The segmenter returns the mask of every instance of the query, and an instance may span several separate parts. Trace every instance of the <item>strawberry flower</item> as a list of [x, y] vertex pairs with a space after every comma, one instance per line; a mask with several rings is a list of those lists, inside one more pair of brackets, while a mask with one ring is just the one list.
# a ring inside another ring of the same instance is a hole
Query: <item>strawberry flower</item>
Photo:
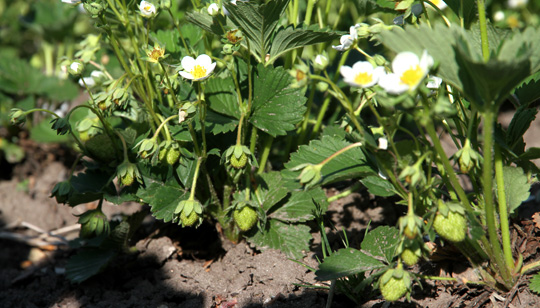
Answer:
[[356, 26], [351, 26], [350, 29], [350, 34], [341, 36], [340, 41], [340, 45], [334, 46], [336, 45], [331, 46], [336, 50], [341, 51], [345, 51], [351, 48], [356, 41], [358, 35]]
[[212, 62], [211, 58], [207, 54], [202, 54], [195, 59], [189, 56], [186, 56], [182, 59], [181, 64], [184, 70], [185, 71], [179, 71], [179, 74], [183, 77], [194, 81], [198, 81], [203, 80], [209, 77], [209, 76], [215, 68], [217, 62]]
[[354, 87], [358, 87], [365, 88], [370, 87], [378, 83], [380, 77], [384, 75], [384, 68], [380, 66], [374, 68], [372, 64], [368, 62], [364, 61], [360, 61], [355, 63], [352, 67], [346, 66], [342, 66], [340, 70], [341, 75], [344, 77], [344, 82]]
[[152, 3], [144, 0], [140, 2], [139, 8], [140, 12], [143, 17], [150, 18], [155, 16], [157, 12], [155, 5]]
[[425, 50], [420, 58], [415, 54], [411, 52], [402, 52], [397, 55], [392, 62], [392, 73], [381, 76], [379, 80], [379, 85], [387, 92], [391, 94], [398, 95], [408, 91], [414, 91], [425, 78], [427, 75], [434, 62], [433, 58], [427, 54]]

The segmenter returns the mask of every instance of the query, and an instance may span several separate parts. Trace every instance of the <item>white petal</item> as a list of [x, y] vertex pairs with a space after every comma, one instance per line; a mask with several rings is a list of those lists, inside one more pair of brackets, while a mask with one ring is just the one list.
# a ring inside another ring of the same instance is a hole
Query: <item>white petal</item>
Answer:
[[181, 64], [182, 68], [186, 71], [192, 71], [196, 64], [196, 60], [193, 58], [189, 56], [186, 56], [182, 59]]
[[430, 77], [426, 86], [430, 89], [438, 89], [440, 86], [442, 82], [442, 79], [438, 77], [433, 76], [431, 77]]
[[191, 79], [192, 80], [194, 79], [193, 75], [187, 72], [183, 71], [179, 71], [179, 74], [183, 77], [187, 79]]
[[372, 64], [366, 61], [359, 61], [355, 63], [352, 68], [357, 75], [360, 72], [372, 73], [373, 69], [374, 69]]
[[398, 75], [402, 75], [402, 73], [406, 71], [410, 68], [419, 65], [419, 59], [417, 55], [415, 53], [411, 52], [401, 52], [396, 56], [392, 62], [392, 69], [394, 73]]
[[200, 54], [195, 61], [198, 66], [199, 64], [202, 68], [203, 67], [208, 70], [208, 68], [211, 64], [212, 62], [211, 58], [208, 55], [204, 54]]
[[208, 66], [206, 67], [207, 71], [207, 76], [211, 74], [215, 68], [217, 64], [218, 63], [214, 62], [212, 63]]
[[381, 66], [377, 66], [373, 71], [373, 77], [376, 81], [377, 79], [376, 83], [382, 76], [386, 75], [385, 70], [385, 68]]
[[345, 78], [354, 79], [354, 72], [352, 68], [348, 66], [342, 66], [340, 69], [340, 71], [341, 75]]
[[407, 85], [402, 83], [400, 79], [400, 76], [396, 74], [387, 74], [382, 76], [381, 76], [378, 82], [379, 85], [387, 92], [391, 94], [398, 95], [403, 93], [407, 91], [409, 88]]

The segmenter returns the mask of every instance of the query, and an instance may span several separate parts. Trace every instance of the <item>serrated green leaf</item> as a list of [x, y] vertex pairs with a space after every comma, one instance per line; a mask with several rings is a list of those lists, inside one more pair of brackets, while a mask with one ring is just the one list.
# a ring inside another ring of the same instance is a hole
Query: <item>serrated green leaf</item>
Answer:
[[536, 100], [540, 99], [540, 91], [537, 90], [540, 88], [540, 71], [528, 78], [520, 85], [514, 90], [514, 95], [518, 98], [518, 102], [519, 106], [527, 106], [531, 103], [536, 101]]
[[538, 147], [533, 147], [528, 149], [524, 152], [524, 153], [519, 156], [519, 159], [522, 160], [530, 160], [539, 159], [540, 157], [540, 148]]
[[351, 248], [345, 248], [339, 250], [330, 256], [324, 259], [323, 263], [319, 264], [319, 269], [315, 272], [316, 276], [316, 279], [324, 281], [327, 280], [332, 280], [382, 268], [385, 266], [382, 262], [358, 250]]
[[[504, 183], [507, 207], [509, 214], [513, 214], [515, 210], [519, 207], [519, 205], [529, 197], [531, 184], [527, 181], [529, 180], [521, 168], [517, 167], [508, 166], [504, 166], [503, 169]], [[495, 184], [494, 188], [497, 193], [497, 188]]]
[[540, 273], [537, 273], [531, 278], [529, 286], [529, 289], [534, 292], [538, 294], [540, 294]]
[[180, 51], [180, 37], [177, 30], [176, 29], [172, 30], [159, 30], [154, 34], [155, 38], [162, 47], [164, 44], [165, 50], [169, 53], [176, 53]]
[[257, 76], [254, 81], [254, 92], [253, 99], [252, 114], [249, 120], [252, 124], [261, 130], [273, 136], [281, 135], [285, 135], [287, 131], [293, 130], [296, 124], [302, 120], [306, 108], [304, 104], [306, 100], [302, 89], [290, 87], [291, 77], [282, 67], [274, 68], [270, 66], [266, 67], [259, 65], [257, 69]]
[[301, 47], [320, 43], [329, 42], [340, 37], [341, 35], [337, 33], [318, 31], [314, 31], [306, 29], [296, 29], [292, 26], [283, 29], [279, 29], [274, 38], [272, 44], [270, 51], [270, 58], [267, 63], [272, 63], [280, 56], [288, 51]]
[[215, 135], [229, 132], [235, 130], [238, 125], [239, 121], [233, 118], [216, 113], [208, 109], [205, 121], [206, 131], [211, 133]]
[[284, 181], [279, 172], [270, 172], [261, 174], [257, 180], [258, 186], [254, 193], [254, 200], [257, 200], [263, 210], [267, 211], [273, 206], [286, 197], [288, 193], [288, 189], [283, 185]]
[[212, 78], [207, 81], [205, 89], [205, 97], [208, 103], [209, 108], [219, 113], [238, 119], [240, 118], [240, 114], [238, 98], [232, 78]]
[[82, 282], [95, 275], [101, 271], [115, 257], [117, 253], [115, 250], [111, 250], [91, 248], [83, 248], [74, 256], [69, 259], [66, 268], [66, 276], [71, 282], [78, 283]]
[[185, 189], [189, 189], [191, 187], [193, 178], [194, 176], [196, 167], [197, 159], [189, 157], [182, 156], [180, 159], [179, 165], [176, 170], [178, 176], [182, 184], [185, 188]]
[[[72, 177], [70, 181], [73, 187], [73, 191], [67, 202], [71, 206], [76, 206], [76, 205], [90, 202], [101, 199], [105, 192], [113, 195], [116, 191], [114, 184], [108, 181], [112, 175], [103, 171], [94, 169], [95, 170], [87, 170]], [[108, 187], [103, 186], [107, 183], [109, 183]]]
[[506, 142], [510, 148], [512, 150], [516, 153], [523, 153], [524, 149], [516, 149], [517, 144], [523, 144], [523, 136], [530, 126], [530, 125], [535, 118], [538, 111], [536, 108], [518, 108], [511, 121], [508, 128], [506, 136]]
[[186, 20], [199, 27], [205, 30], [218, 36], [222, 36], [224, 33], [224, 26], [226, 25], [227, 28], [235, 28], [233, 24], [227, 19], [221, 15], [216, 16], [218, 17], [213, 17], [206, 13], [202, 13], [194, 11], [186, 13]]
[[290, 224], [274, 219], [270, 219], [267, 224], [267, 228], [262, 232], [258, 231], [252, 236], [247, 238], [248, 242], [254, 245], [260, 250], [273, 249], [280, 250], [288, 256], [295, 259], [301, 259], [303, 256], [303, 251], [309, 251], [309, 243], [312, 238], [309, 227], [305, 225]]
[[271, 39], [282, 15], [290, 0], [275, 0], [261, 5], [251, 2], [238, 1], [236, 5], [226, 1], [222, 4], [229, 12], [229, 18], [233, 24], [240, 28], [245, 37], [250, 43], [250, 49], [253, 54], [260, 62], [270, 50]]
[[70, 137], [68, 134], [62, 135], [57, 134], [57, 131], [51, 128], [51, 125], [48, 120], [45, 120], [34, 126], [30, 130], [30, 138], [36, 142], [45, 143], [64, 143], [69, 141]]
[[269, 216], [270, 218], [274, 218], [290, 222], [302, 222], [313, 219], [315, 218], [316, 206], [314, 202], [320, 205], [323, 212], [327, 212], [328, 204], [325, 192], [320, 188], [316, 188], [305, 191], [293, 191], [288, 201]]
[[383, 179], [379, 176], [372, 175], [374, 176], [368, 176], [360, 180], [363, 185], [368, 188], [368, 191], [372, 194], [376, 196], [387, 197], [392, 196], [396, 194], [396, 192], [392, 184], [387, 180]]
[[399, 243], [399, 230], [394, 227], [384, 226], [380, 226], [373, 230], [368, 232], [361, 244], [361, 248], [372, 256], [384, 259], [387, 263], [391, 262], [395, 254], [395, 252]]
[[[338, 137], [324, 136], [319, 140], [313, 140], [307, 145], [300, 146], [297, 152], [291, 154], [290, 161], [285, 164], [286, 170], [281, 171], [285, 178], [294, 179], [299, 176], [301, 170], [294, 171], [289, 170], [304, 163], [318, 164], [336, 152], [351, 144]], [[339, 155], [324, 165], [321, 171], [323, 176], [322, 184], [326, 184], [343, 179], [351, 179], [359, 176], [363, 176], [371, 174], [377, 174], [373, 167], [368, 164], [365, 156], [360, 148], [353, 148]]]
[[183, 200], [187, 200], [189, 196], [188, 192], [177, 186], [165, 183], [159, 183], [155, 182], [143, 189], [139, 190], [137, 196], [142, 199], [142, 201], [150, 205], [152, 214], [153, 216], [166, 222], [172, 221], [174, 217], [174, 212], [179, 202]]

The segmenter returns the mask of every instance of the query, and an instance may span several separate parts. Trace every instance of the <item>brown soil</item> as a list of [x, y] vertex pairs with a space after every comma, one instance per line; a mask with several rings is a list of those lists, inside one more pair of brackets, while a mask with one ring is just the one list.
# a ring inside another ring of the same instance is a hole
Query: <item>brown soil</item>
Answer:
[[[220, 238], [214, 227], [207, 224], [195, 231], [155, 221], [149, 214], [133, 244], [137, 249], [137, 253], [121, 256], [104, 272], [78, 285], [70, 283], [65, 277], [66, 260], [74, 253], [65, 247], [35, 242], [24, 244], [16, 236], [26, 236], [27, 243], [41, 234], [64, 227], [76, 226], [76, 218], [72, 215], [81, 213], [82, 209], [59, 205], [49, 195], [54, 183], [66, 179], [70, 156], [57, 146], [29, 145], [25, 148], [28, 156], [24, 163], [11, 170], [2, 163], [0, 187], [0, 307], [229, 307], [325, 307], [328, 295], [327, 289], [306, 288], [307, 285], [328, 287], [329, 283], [316, 281], [314, 274], [301, 264], [291, 261], [282, 253], [274, 250], [256, 251], [244, 242], [233, 244]], [[410, 302], [403, 300], [390, 304], [384, 302], [376, 292], [358, 293], [359, 305], [342, 295], [335, 295], [331, 307], [490, 307], [540, 307], [540, 297], [528, 291], [529, 276], [525, 276], [512, 292], [504, 294], [484, 288], [445, 282], [421, 281], [422, 288], [416, 285]], [[361, 192], [332, 203], [327, 216], [335, 226], [335, 230], [327, 230], [334, 249], [341, 248], [341, 230], [345, 229], [350, 246], [358, 248], [367, 226], [394, 225], [404, 209], [389, 199], [374, 198], [366, 192]], [[526, 263], [540, 258], [540, 231], [529, 218], [514, 222], [519, 229], [514, 230], [513, 238], [516, 248], [526, 255]], [[421, 265], [422, 272], [464, 278], [471, 273], [465, 262], [447, 247], [440, 254], [453, 257], [436, 262], [424, 261]], [[104, 206], [107, 216], [130, 214], [146, 208], [138, 204], [125, 204], [120, 206]], [[317, 258], [321, 258], [320, 237], [315, 231], [312, 249], [301, 262], [311, 267], [317, 267]], [[346, 182], [343, 187], [338, 186], [328, 189], [328, 195], [333, 195], [346, 188]], [[77, 237], [77, 229], [63, 235], [67, 240]], [[41, 239], [50, 238], [42, 235]]]

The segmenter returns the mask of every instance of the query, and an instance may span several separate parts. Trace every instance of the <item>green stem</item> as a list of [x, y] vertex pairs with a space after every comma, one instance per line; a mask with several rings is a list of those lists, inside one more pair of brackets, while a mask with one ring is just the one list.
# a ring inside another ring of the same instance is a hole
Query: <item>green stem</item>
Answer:
[[274, 137], [273, 137], [269, 135], [265, 138], [265, 141], [263, 145], [262, 153], [261, 153], [259, 169], [258, 169], [257, 173], [260, 174], [263, 172], [266, 166], [267, 162], [270, 152]]
[[164, 65], [162, 62], [159, 62], [160, 65], [164, 73], [167, 84], [172, 97], [175, 104], [178, 105], [179, 103], [172, 87], [172, 85], [169, 78], [168, 74]]
[[306, 25], [310, 25], [311, 21], [312, 14], [314, 5], [316, 1], [317, 0], [308, 0], [305, 17], [304, 20], [304, 24]]
[[499, 215], [503, 248], [504, 258], [505, 256], [506, 265], [511, 269], [513, 269], [514, 263], [512, 252], [510, 239], [509, 224], [508, 211], [506, 201], [506, 196], [504, 179], [503, 172], [503, 163], [500, 149], [496, 144], [495, 149], [495, 170], [497, 189], [498, 194], [497, 196], [499, 207]]
[[483, 147], [483, 156], [482, 177], [484, 200], [484, 206], [486, 223], [488, 231], [489, 243], [492, 250], [496, 268], [500, 274], [505, 283], [511, 283], [511, 278], [510, 271], [503, 258], [503, 253], [498, 238], [496, 222], [496, 215], [493, 201], [493, 165], [492, 161], [493, 137], [493, 132], [495, 116], [495, 112], [493, 110], [487, 109], [483, 112], [484, 125], [483, 136], [484, 140]]
[[483, 58], [486, 63], [488, 61], [490, 56], [489, 51], [489, 44], [487, 32], [487, 25], [485, 5], [485, 1], [483, 0], [477, 0], [477, 5], [479, 22], [480, 28], [481, 42]]
[[[327, 96], [319, 112], [316, 123], [314, 127], [312, 132], [312, 136], [316, 136], [318, 133], [322, 124], [322, 121], [328, 108], [329, 104], [331, 100], [331, 96]], [[349, 50], [344, 53], [343, 54], [338, 64], [338, 68], [339, 67], [343, 66], [350, 52], [350, 50]], [[339, 74], [336, 73], [333, 78], [333, 82], [336, 82], [339, 75]], [[329, 3], [332, 0], [328, 0]]]
[[196, 189], [197, 181], [199, 174], [200, 168], [202, 161], [202, 157], [198, 157], [195, 171], [192, 183], [189, 200], [193, 201], [194, 199]]
[[348, 196], [358, 190], [363, 185], [359, 182], [357, 183], [356, 183], [352, 186], [346, 190], [338, 194], [331, 197], [327, 198], [327, 202], [329, 202], [330, 203], [338, 200]]
[[[173, 119], [178, 117], [178, 115], [172, 115], [163, 121], [159, 126], [154, 133], [153, 137], [152, 138], [156, 139], [161, 129], [165, 126], [167, 122]], [[169, 139], [168, 137], [167, 139]]]
[[320, 163], [318, 165], [324, 166], [324, 165], [332, 160], [336, 157], [345, 152], [353, 148], [357, 147], [362, 146], [362, 142], [358, 142], [351, 144], [337, 151], [330, 156], [325, 159]]

